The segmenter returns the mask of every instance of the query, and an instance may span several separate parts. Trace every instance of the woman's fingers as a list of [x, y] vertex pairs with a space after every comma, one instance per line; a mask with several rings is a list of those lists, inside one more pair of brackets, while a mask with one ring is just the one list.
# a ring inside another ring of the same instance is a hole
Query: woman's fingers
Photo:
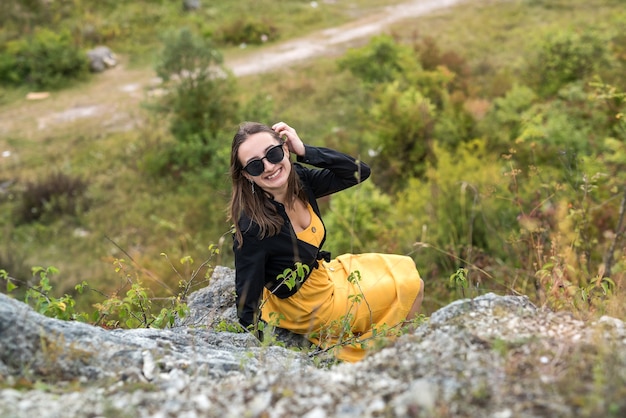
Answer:
[[305, 150], [304, 145], [302, 141], [299, 137], [295, 129], [291, 127], [285, 123], [281, 121], [273, 125], [272, 128], [279, 136], [284, 137], [290, 151], [291, 152], [304, 157]]
[[288, 138], [290, 133], [296, 134], [295, 130], [285, 123], [283, 122], [278, 122], [272, 126], [272, 129], [280, 135], [282, 136], [283, 134], [288, 136]]

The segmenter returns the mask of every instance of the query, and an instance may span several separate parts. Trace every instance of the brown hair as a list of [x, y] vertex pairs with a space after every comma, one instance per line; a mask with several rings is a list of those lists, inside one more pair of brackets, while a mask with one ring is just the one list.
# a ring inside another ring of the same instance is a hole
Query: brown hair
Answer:
[[[271, 201], [274, 196], [258, 187], [254, 193], [249, 180], [245, 177], [243, 167], [238, 157], [239, 146], [252, 135], [257, 133], [266, 132], [276, 139], [278, 144], [283, 142], [279, 135], [269, 127], [263, 124], [255, 122], [244, 122], [240, 126], [233, 139], [231, 151], [230, 174], [232, 181], [232, 192], [228, 215], [230, 220], [234, 223], [236, 240], [239, 248], [243, 245], [243, 235], [238, 222], [244, 212], [260, 228], [259, 235], [260, 239], [278, 234], [284, 222], [283, 218], [277, 211], [275, 206]], [[284, 203], [289, 207], [292, 206], [297, 198], [307, 204], [307, 198], [293, 166], [288, 178], [287, 191], [288, 201]]]

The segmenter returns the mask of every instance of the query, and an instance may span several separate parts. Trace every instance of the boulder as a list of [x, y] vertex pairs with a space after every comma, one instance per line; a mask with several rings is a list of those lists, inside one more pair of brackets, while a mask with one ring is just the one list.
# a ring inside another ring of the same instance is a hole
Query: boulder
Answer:
[[104, 46], [99, 46], [95, 48], [88, 51], [87, 54], [89, 61], [90, 70], [97, 73], [102, 72], [117, 65], [117, 60], [115, 55], [108, 47]]
[[490, 293], [456, 301], [434, 312], [427, 322], [389, 344], [378, 348], [359, 363], [322, 363], [302, 350], [261, 343], [249, 334], [223, 331], [217, 324], [235, 320], [232, 305], [234, 274], [231, 269], [217, 268], [208, 287], [193, 294], [189, 301], [190, 315], [169, 329], [107, 330], [82, 323], [66, 322], [41, 316], [25, 304], [0, 293], [0, 416], [21, 417], [74, 417], [99, 416], [168, 417], [443, 417], [565, 417], [626, 416], [626, 328], [623, 321], [607, 316], [587, 323], [568, 313], [554, 312], [536, 306], [526, 297]]

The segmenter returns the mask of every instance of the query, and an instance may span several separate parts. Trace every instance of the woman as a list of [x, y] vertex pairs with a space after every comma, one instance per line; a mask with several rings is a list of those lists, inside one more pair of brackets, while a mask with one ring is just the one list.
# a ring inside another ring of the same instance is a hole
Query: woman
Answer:
[[[330, 149], [305, 145], [293, 128], [280, 121], [271, 127], [255, 122], [241, 124], [232, 144], [230, 172], [233, 184], [229, 216], [235, 224], [234, 243], [237, 312], [241, 325], [253, 331], [259, 319], [295, 333], [306, 335], [309, 340], [333, 351], [338, 358], [348, 361], [358, 361], [364, 356], [367, 343], [375, 327], [378, 331], [412, 320], [419, 311], [423, 296], [423, 283], [412, 259], [405, 256], [380, 254], [342, 255], [331, 261], [330, 254], [321, 250], [327, 236], [316, 199], [356, 185], [370, 176], [370, 170], [367, 165], [347, 155]], [[284, 280], [285, 273], [299, 267], [302, 274], [289, 283]], [[297, 162], [290, 162], [290, 153], [296, 154]], [[305, 167], [302, 162], [315, 168]]]

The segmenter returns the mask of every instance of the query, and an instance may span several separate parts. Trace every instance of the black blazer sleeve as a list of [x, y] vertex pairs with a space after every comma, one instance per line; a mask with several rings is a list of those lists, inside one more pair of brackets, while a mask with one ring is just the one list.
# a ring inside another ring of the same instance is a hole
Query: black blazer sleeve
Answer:
[[303, 181], [311, 187], [316, 198], [322, 197], [348, 188], [364, 181], [370, 176], [371, 171], [368, 165], [350, 156], [331, 149], [320, 147], [316, 147], [305, 145], [305, 156], [296, 158], [298, 162], [308, 164], [320, 168], [317, 170], [302, 170], [299, 174], [303, 177]]
[[256, 227], [253, 230], [244, 232], [243, 238], [243, 246], [239, 249], [236, 239], [233, 246], [235, 258], [235, 270], [236, 274], [235, 281], [237, 315], [242, 326], [247, 327], [254, 324], [263, 292], [267, 255], [266, 246], [258, 239]]

